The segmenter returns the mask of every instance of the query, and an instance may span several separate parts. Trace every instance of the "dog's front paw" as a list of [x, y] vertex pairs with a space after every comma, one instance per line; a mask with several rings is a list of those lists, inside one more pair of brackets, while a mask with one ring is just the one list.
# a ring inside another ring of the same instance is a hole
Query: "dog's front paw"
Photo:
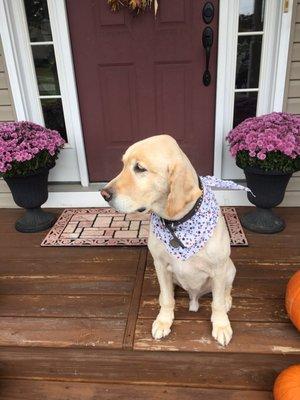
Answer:
[[169, 335], [171, 331], [171, 328], [172, 322], [170, 322], [162, 321], [162, 320], [158, 318], [153, 322], [152, 327], [152, 335], [154, 339], [158, 340]]
[[228, 323], [224, 325], [217, 322], [213, 323], [213, 326], [212, 335], [216, 341], [217, 340], [219, 344], [223, 346], [227, 346], [231, 340], [232, 338], [233, 332], [229, 320]]

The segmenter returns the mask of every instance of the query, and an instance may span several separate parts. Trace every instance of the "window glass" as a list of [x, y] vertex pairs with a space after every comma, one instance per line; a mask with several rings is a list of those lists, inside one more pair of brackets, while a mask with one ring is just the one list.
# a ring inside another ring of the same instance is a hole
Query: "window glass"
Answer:
[[256, 31], [263, 31], [264, 15], [264, 8], [265, 0], [240, 0], [239, 5], [239, 32]]
[[67, 136], [64, 116], [59, 82], [53, 43], [47, 3], [47, 0], [24, 0], [25, 9], [31, 46], [37, 81], [39, 93], [45, 125], [48, 128], [57, 130], [67, 142]]
[[237, 92], [236, 94], [235, 92], [234, 112], [234, 116], [233, 127], [237, 126], [240, 123], [244, 120], [249, 117], [252, 117], [256, 115], [257, 99], [258, 92]]
[[52, 37], [50, 24], [47, 4], [47, 0], [24, 0], [25, 9], [26, 13], [30, 40], [32, 42], [52, 41]]
[[258, 88], [259, 82], [259, 75], [261, 54], [262, 40], [262, 35], [253, 35], [249, 36], [239, 36], [238, 39], [237, 55], [236, 74], [236, 88]]
[[60, 93], [57, 71], [55, 58], [53, 44], [49, 45], [38, 45], [32, 46], [32, 50], [38, 84], [39, 90], [40, 95], [59, 95]]
[[62, 105], [62, 102], [60, 98], [56, 98], [48, 99], [41, 99], [41, 103], [43, 111], [45, 123], [46, 126], [51, 129], [57, 130], [66, 141], [67, 137], [64, 117]]

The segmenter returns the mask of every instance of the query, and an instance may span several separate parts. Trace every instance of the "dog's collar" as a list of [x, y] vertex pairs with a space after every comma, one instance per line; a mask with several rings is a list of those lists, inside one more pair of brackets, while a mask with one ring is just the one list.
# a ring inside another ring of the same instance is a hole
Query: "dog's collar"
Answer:
[[199, 183], [199, 187], [202, 191], [202, 192], [201, 196], [197, 199], [193, 207], [192, 208], [185, 216], [178, 220], [169, 220], [161, 218], [162, 224], [168, 229], [171, 234], [173, 238], [172, 240], [171, 238], [170, 244], [174, 247], [185, 247], [178, 237], [177, 237], [175, 233], [176, 227], [192, 218], [198, 211], [202, 203], [203, 197], [203, 188], [202, 183], [200, 177], [198, 177]]

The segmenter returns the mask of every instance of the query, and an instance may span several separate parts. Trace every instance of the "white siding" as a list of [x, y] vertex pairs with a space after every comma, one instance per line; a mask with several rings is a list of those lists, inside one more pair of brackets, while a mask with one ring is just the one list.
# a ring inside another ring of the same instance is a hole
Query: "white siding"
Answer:
[[[287, 70], [285, 97], [284, 111], [290, 112], [294, 114], [300, 114], [300, 0], [296, 0], [294, 15], [292, 23], [293, 24], [291, 32], [290, 50], [289, 63]], [[289, 184], [287, 189], [291, 191], [300, 191], [300, 172], [296, 172], [293, 176]]]
[[8, 77], [5, 68], [5, 63], [2, 45], [1, 40], [0, 36], [0, 122], [9, 121], [15, 121], [15, 113], [14, 109], [13, 102], [10, 90]]
[[285, 96], [285, 101], [284, 110], [296, 114], [300, 114], [300, 0], [296, 0], [291, 37], [290, 47], [290, 51], [289, 64], [287, 70], [287, 74]]
[[[9, 82], [7, 74], [5, 67], [5, 63], [2, 45], [0, 36], [0, 122], [13, 121], [16, 119], [10, 88]], [[5, 182], [0, 178], [0, 195], [4, 194], [10, 198], [11, 196], [8, 188]]]

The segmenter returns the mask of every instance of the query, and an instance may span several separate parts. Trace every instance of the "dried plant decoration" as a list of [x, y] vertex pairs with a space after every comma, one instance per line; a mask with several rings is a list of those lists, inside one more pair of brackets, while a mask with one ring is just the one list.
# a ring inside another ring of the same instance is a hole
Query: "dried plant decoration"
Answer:
[[158, 6], [158, 1], [156, 0], [107, 0], [110, 7], [111, 11], [115, 12], [119, 11], [122, 7], [125, 7], [137, 14], [141, 11], [145, 11], [147, 8], [151, 9], [152, 7], [152, 3], [154, 3], [154, 11], [155, 15], [157, 14]]

